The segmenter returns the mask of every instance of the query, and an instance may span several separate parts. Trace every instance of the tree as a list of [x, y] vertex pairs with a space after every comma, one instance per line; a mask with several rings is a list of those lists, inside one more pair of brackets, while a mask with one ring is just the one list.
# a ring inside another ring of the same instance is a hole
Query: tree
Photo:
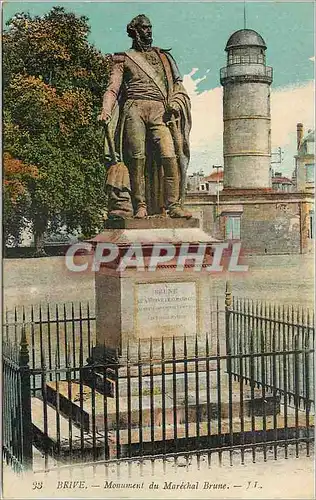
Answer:
[[3, 219], [4, 241], [11, 244], [18, 244], [21, 239], [21, 229], [24, 225], [25, 221], [25, 210], [28, 203], [27, 196], [27, 183], [32, 179], [37, 179], [39, 174], [37, 167], [23, 163], [22, 161], [14, 158], [8, 153], [4, 153], [3, 157], [4, 177], [4, 215]]
[[[9, 191], [22, 173], [18, 169], [5, 177], [5, 197], [11, 201], [10, 209], [17, 212], [23, 204], [24, 218], [18, 218], [20, 224], [19, 233], [28, 219], [31, 223], [38, 250], [40, 251], [44, 234], [49, 224], [66, 224], [69, 230], [80, 228], [87, 237], [102, 228], [102, 211], [105, 203], [104, 188], [105, 171], [102, 149], [102, 131], [96, 120], [101, 104], [102, 96], [107, 83], [109, 71], [109, 59], [88, 42], [89, 28], [87, 17], [78, 17], [60, 7], [55, 7], [42, 17], [21, 13], [9, 20], [3, 38], [4, 122], [4, 149], [7, 159], [34, 174], [36, 169], [36, 175], [23, 175], [23, 190], [17, 195], [13, 204]], [[13, 237], [8, 226], [6, 232], [7, 238]]]

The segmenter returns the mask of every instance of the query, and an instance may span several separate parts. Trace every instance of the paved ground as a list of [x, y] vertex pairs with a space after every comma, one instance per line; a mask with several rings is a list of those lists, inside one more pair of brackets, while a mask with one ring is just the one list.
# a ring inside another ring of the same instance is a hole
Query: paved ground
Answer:
[[[242, 296], [282, 303], [313, 307], [314, 259], [313, 255], [276, 255], [274, 256], [250, 256], [246, 258], [250, 269], [245, 273], [223, 273], [210, 276], [211, 295], [223, 295], [225, 288], [225, 282], [228, 278], [232, 282], [234, 294]], [[94, 300], [94, 275], [90, 273], [71, 273], [66, 270], [63, 257], [50, 257], [52, 258], [28, 259], [5, 259], [3, 267], [4, 287], [4, 303], [10, 310], [15, 306], [51, 302]]]
[[[199, 463], [191, 456], [188, 461], [180, 457], [176, 468], [173, 458], [166, 463], [165, 470], [161, 461], [157, 461], [153, 464], [149, 461], [142, 464], [135, 462], [129, 465], [123, 464], [118, 468], [115, 464], [106, 468], [104, 464], [79, 466], [74, 466], [45, 473], [39, 473], [17, 478], [8, 468], [4, 468], [4, 498], [78, 498], [165, 499], [169, 498], [208, 499], [314, 499], [314, 459], [306, 457], [303, 449], [301, 458], [294, 458], [294, 451], [287, 460], [280, 458], [274, 461], [272, 449], [268, 455], [268, 460], [264, 462], [261, 455], [256, 455], [256, 463], [252, 463], [252, 455], [246, 454], [245, 465], [240, 465], [240, 454], [233, 455], [233, 467], [229, 461], [229, 455], [223, 456], [223, 466], [219, 465], [217, 456], [212, 458], [211, 467], [209, 467], [207, 457], [202, 456]], [[64, 481], [68, 481], [67, 488]]]

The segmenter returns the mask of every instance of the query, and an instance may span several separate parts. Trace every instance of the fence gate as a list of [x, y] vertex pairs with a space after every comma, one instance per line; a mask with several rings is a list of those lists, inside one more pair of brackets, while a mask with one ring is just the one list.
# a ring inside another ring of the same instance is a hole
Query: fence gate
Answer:
[[3, 452], [6, 463], [11, 465], [17, 473], [32, 467], [32, 433], [31, 410], [30, 385], [30, 372], [28, 364], [29, 360], [27, 343], [24, 329], [22, 328], [20, 345], [17, 341], [17, 336], [13, 342], [8, 338], [3, 339], [3, 403]]

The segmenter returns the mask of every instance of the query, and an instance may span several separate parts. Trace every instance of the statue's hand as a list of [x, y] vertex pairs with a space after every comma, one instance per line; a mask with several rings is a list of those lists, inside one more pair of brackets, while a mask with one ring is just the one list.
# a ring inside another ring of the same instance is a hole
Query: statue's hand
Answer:
[[[114, 159], [109, 155], [105, 155], [105, 160], [109, 165], [114, 163]], [[115, 152], [115, 159], [117, 163], [121, 161], [121, 159], [119, 153]]]
[[103, 125], [107, 125], [109, 124], [111, 120], [111, 116], [107, 113], [103, 111], [102, 111], [100, 115], [99, 115], [97, 119], [99, 123]]
[[174, 102], [172, 104], [171, 102], [168, 106], [167, 112], [171, 115], [178, 117], [180, 112], [180, 109], [178, 104]]
[[177, 103], [170, 103], [167, 107], [165, 114], [165, 122], [168, 122], [172, 120], [172, 118], [176, 118], [179, 116], [180, 112], [180, 108], [179, 108]]

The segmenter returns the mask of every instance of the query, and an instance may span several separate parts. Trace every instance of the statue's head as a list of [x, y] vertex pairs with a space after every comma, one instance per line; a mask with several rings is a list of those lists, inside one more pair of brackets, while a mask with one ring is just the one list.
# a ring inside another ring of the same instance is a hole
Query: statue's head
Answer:
[[143, 14], [141, 14], [132, 19], [130, 23], [127, 26], [127, 30], [128, 36], [132, 38], [134, 41], [139, 43], [143, 45], [151, 45], [152, 41], [152, 26], [150, 21], [148, 17]]

